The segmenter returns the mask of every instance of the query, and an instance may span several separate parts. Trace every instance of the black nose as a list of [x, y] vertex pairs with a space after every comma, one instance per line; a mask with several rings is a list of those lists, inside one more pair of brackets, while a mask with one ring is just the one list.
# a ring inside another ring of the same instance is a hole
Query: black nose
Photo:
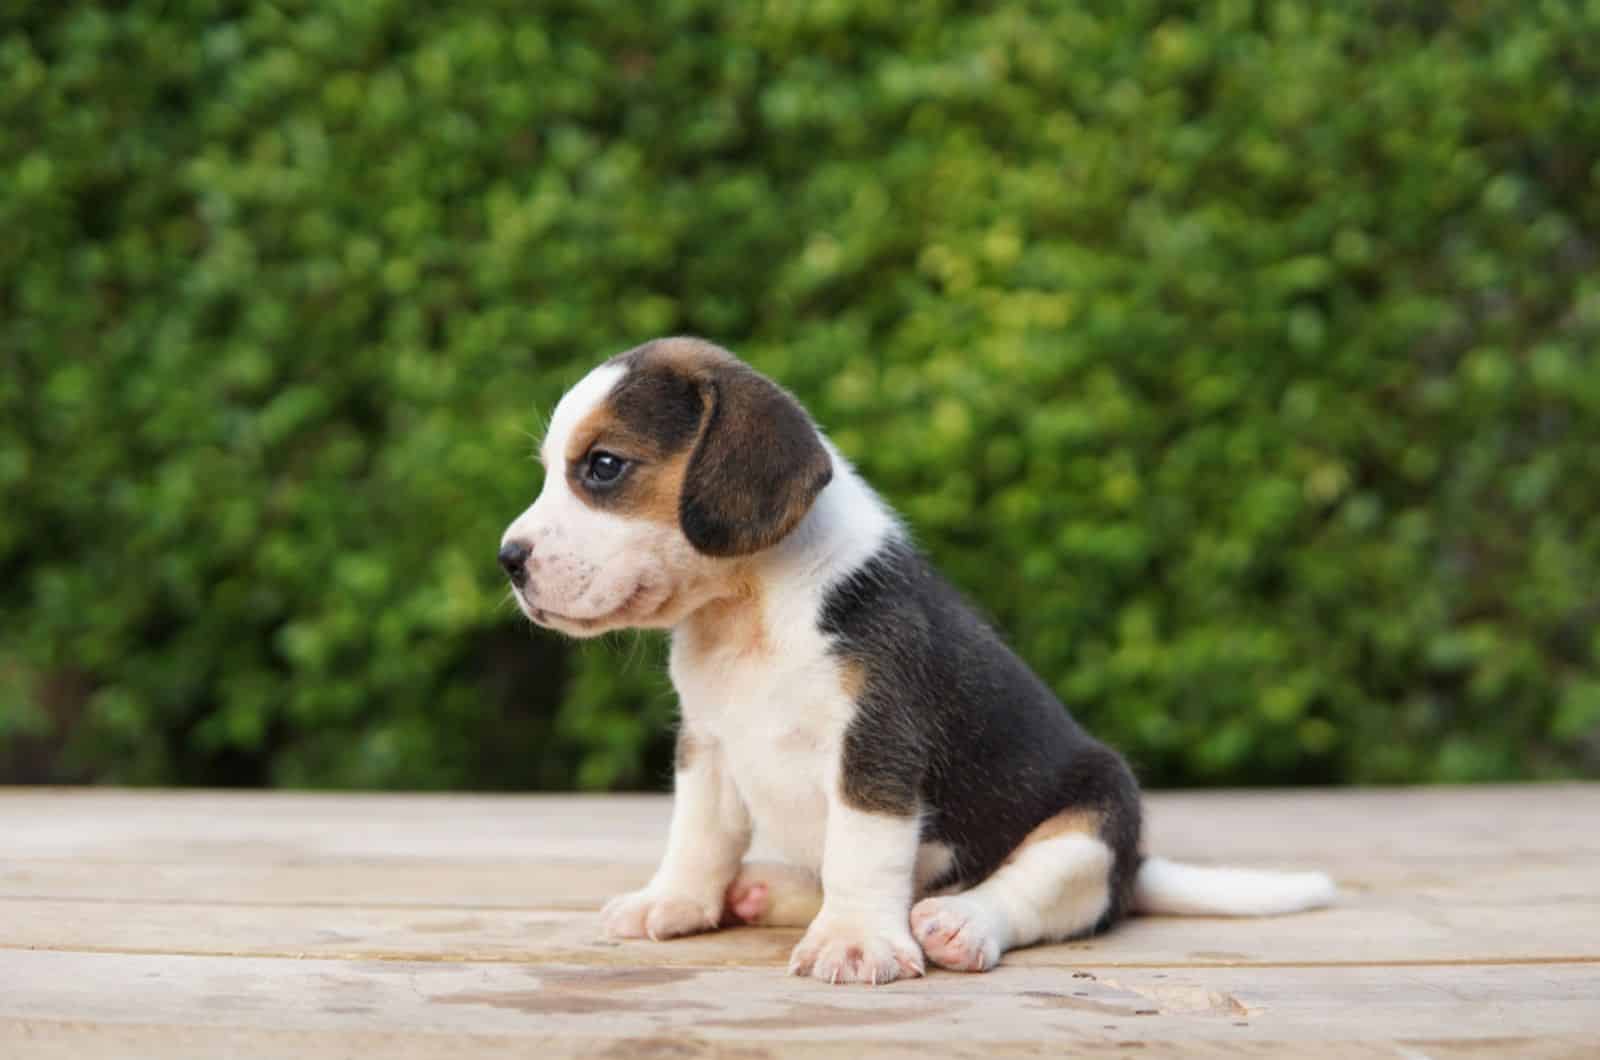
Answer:
[[520, 588], [524, 586], [527, 580], [526, 561], [530, 552], [528, 545], [520, 541], [511, 541], [502, 545], [498, 554], [498, 561], [516, 587]]

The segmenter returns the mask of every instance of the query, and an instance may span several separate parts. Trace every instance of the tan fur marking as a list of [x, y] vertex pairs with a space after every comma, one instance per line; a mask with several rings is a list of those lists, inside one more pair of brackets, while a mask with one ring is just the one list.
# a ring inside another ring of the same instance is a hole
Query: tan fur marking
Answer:
[[1061, 812], [1047, 819], [1030, 832], [1005, 859], [1003, 864], [1009, 864], [1028, 846], [1046, 840], [1068, 834], [1081, 834], [1099, 837], [1104, 815], [1097, 811], [1081, 809], [1073, 809]]
[[574, 427], [569, 439], [565, 460], [569, 464], [579, 460], [596, 446], [616, 451], [625, 457], [653, 459], [661, 455], [659, 442], [634, 430], [619, 417], [615, 409], [608, 401], [600, 404], [589, 413], [587, 417]]
[[608, 400], [597, 407], [572, 430], [565, 458], [568, 467], [580, 460], [596, 447], [610, 451], [626, 459], [642, 462], [629, 472], [635, 478], [626, 503], [613, 505], [611, 511], [674, 527], [679, 524], [679, 503], [693, 445], [672, 454], [663, 453], [658, 440], [645, 436], [623, 421]]
[[858, 661], [851, 659], [846, 659], [839, 664], [839, 669], [841, 685], [847, 699], [852, 702], [859, 702], [866, 686], [867, 680], [866, 668]]
[[567, 449], [563, 456], [565, 463], [569, 465], [585, 456], [602, 437], [619, 433], [619, 421], [611, 404], [607, 401], [599, 404], [581, 421], [574, 427], [568, 439]]
[[689, 651], [696, 656], [704, 656], [713, 652], [728, 653], [741, 657], [771, 652], [771, 646], [762, 613], [762, 594], [759, 581], [741, 570], [729, 577], [727, 594], [703, 606], [684, 621], [680, 633]]
[[664, 462], [646, 469], [650, 479], [648, 490], [641, 491], [638, 505], [630, 509], [637, 515], [648, 520], [676, 528], [679, 523], [679, 505], [690, 455], [690, 451], [684, 451]]
[[[676, 527], [679, 522], [679, 508], [683, 485], [691, 455], [705, 424], [702, 417], [700, 430], [687, 448], [639, 470], [649, 477], [648, 488], [636, 489], [637, 501], [619, 510], [662, 524]], [[731, 354], [712, 344], [691, 337], [672, 337], [652, 342], [638, 358], [638, 365], [663, 366], [692, 379], [702, 377], [713, 367], [738, 362]], [[644, 447], [661, 455], [653, 440], [641, 440], [632, 432], [626, 430], [612, 411], [606, 424], [601, 429], [609, 428], [628, 440], [618, 445], [646, 443]], [[581, 426], [573, 435], [577, 437], [584, 433]], [[591, 418], [607, 409], [603, 405]], [[592, 446], [596, 439], [592, 438], [588, 445]]]

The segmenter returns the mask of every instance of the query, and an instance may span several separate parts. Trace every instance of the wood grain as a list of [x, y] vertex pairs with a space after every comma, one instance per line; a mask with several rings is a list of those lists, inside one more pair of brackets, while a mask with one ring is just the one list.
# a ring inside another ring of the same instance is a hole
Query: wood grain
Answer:
[[989, 975], [938, 974], [876, 990], [827, 987], [781, 974], [795, 931], [740, 930], [662, 944], [602, 941], [593, 912], [608, 895], [646, 880], [664, 835], [667, 800], [653, 797], [586, 798], [249, 794], [11, 790], [0, 799], [0, 1057], [57, 1057], [638, 1056], [675, 1057], [1122, 1056], [1599, 1056], [1600, 1047], [1600, 786], [1152, 795], [1150, 847], [1174, 858], [1330, 870], [1345, 890], [1337, 909], [1265, 920], [1141, 918], [1098, 940], [1013, 953]]

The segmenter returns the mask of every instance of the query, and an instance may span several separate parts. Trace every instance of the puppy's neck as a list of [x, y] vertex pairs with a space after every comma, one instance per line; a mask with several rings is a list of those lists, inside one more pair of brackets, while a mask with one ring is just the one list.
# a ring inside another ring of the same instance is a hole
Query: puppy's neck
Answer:
[[819, 495], [811, 510], [788, 537], [756, 558], [766, 579], [773, 582], [804, 582], [808, 588], [828, 585], [862, 565], [888, 541], [904, 533], [894, 514], [831, 443], [824, 442], [835, 467], [832, 481]]
[[835, 470], [830, 484], [821, 491], [809, 512], [782, 542], [756, 555], [732, 561], [716, 595], [685, 618], [673, 629], [674, 642], [692, 656], [730, 653], [741, 656], [772, 651], [771, 628], [796, 628], [813, 626], [825, 589], [861, 566], [888, 541], [903, 536], [903, 529], [887, 506], [836, 449], [825, 440]]

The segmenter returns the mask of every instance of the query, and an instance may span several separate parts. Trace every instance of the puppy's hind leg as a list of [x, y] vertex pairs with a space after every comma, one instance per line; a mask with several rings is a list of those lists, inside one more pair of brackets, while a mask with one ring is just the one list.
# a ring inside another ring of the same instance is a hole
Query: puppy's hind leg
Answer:
[[726, 892], [724, 907], [724, 924], [744, 924], [767, 927], [807, 927], [821, 909], [823, 897], [820, 879], [816, 873], [800, 867], [776, 862], [746, 862]]
[[1094, 929], [1110, 904], [1109, 878], [1114, 859], [1111, 849], [1095, 834], [1076, 832], [1026, 842], [998, 869], [978, 886], [957, 894], [923, 899], [911, 909], [912, 932], [928, 960], [944, 968], [963, 971], [986, 971], [995, 967], [1004, 951], [1038, 942], [1066, 939]]

